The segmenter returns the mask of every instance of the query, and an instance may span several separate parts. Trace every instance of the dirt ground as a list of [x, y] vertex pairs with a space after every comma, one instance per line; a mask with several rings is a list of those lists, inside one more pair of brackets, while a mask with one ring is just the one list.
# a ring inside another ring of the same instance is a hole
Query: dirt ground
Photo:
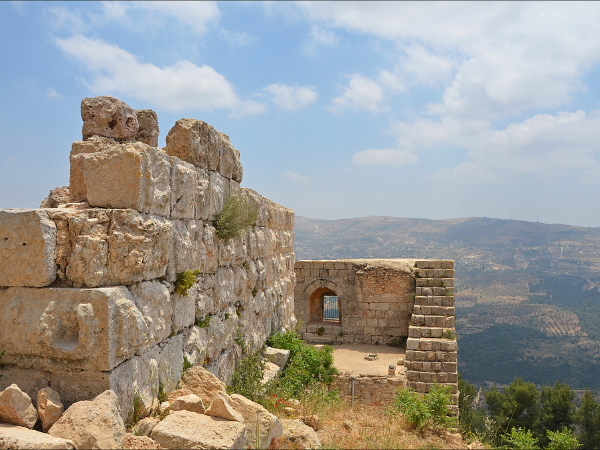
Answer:
[[[396, 375], [405, 372], [404, 364], [399, 365], [398, 361], [401, 357], [404, 361], [405, 349], [383, 345], [361, 344], [342, 344], [333, 346], [334, 366], [341, 372], [346, 372], [354, 374], [370, 374], [387, 375], [389, 365], [396, 365]], [[372, 362], [364, 358], [371, 354], [377, 354], [378, 358]], [[319, 349], [323, 345], [314, 345]]]

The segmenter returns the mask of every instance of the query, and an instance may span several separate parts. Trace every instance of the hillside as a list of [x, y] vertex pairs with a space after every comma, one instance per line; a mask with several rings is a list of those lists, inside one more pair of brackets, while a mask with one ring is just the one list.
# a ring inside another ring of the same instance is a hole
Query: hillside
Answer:
[[[565, 379], [575, 389], [600, 389], [600, 380], [594, 375], [600, 372], [600, 229], [487, 218], [469, 218], [442, 220], [412, 219], [375, 216], [363, 218], [330, 221], [296, 217], [296, 259], [377, 258], [447, 258], [455, 260], [456, 275], [457, 331], [460, 345], [459, 368], [467, 380], [480, 386], [488, 384], [508, 384], [516, 375], [539, 384]], [[503, 371], [498, 370], [498, 363], [502, 363]]]

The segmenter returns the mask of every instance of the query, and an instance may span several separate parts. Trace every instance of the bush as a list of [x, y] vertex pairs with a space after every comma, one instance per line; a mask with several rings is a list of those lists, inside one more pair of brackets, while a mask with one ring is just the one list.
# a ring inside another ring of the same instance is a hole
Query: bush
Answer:
[[398, 389], [390, 407], [392, 412], [401, 412], [415, 428], [422, 429], [429, 426], [443, 427], [447, 427], [451, 424], [452, 419], [448, 417], [448, 405], [450, 401], [450, 387], [434, 384], [431, 388], [429, 393], [427, 393], [422, 396], [412, 389]]
[[261, 383], [265, 366], [264, 362], [261, 359], [260, 352], [258, 351], [249, 355], [245, 358], [241, 360], [237, 368], [232, 375], [232, 380], [227, 389], [228, 394], [237, 393], [257, 403], [264, 404], [264, 396], [266, 388]]
[[216, 233], [219, 238], [226, 241], [235, 238], [239, 236], [254, 224], [258, 216], [258, 208], [250, 204], [247, 198], [236, 195], [231, 195], [226, 201], [215, 223]]
[[547, 435], [549, 442], [548, 446], [546, 448], [549, 450], [567, 450], [574, 449], [579, 447], [579, 443], [577, 439], [574, 435], [572, 430], [567, 429], [562, 430], [564, 431], [555, 431], [547, 430]]
[[187, 296], [189, 290], [195, 283], [197, 278], [200, 274], [200, 270], [189, 271], [191, 270], [187, 270], [177, 275], [177, 280], [175, 286], [175, 292], [183, 296]]
[[525, 431], [520, 428], [512, 427], [511, 433], [507, 433], [502, 436], [502, 440], [507, 444], [508, 448], [518, 450], [539, 450], [539, 446], [537, 444], [537, 440], [533, 436], [530, 430]]

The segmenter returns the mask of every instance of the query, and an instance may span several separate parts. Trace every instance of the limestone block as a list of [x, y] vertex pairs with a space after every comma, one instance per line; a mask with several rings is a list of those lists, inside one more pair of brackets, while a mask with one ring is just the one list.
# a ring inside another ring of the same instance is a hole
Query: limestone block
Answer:
[[290, 352], [290, 350], [273, 348], [266, 346], [263, 354], [264, 358], [279, 366], [282, 370], [288, 360]]
[[283, 443], [296, 447], [307, 449], [321, 449], [321, 443], [315, 431], [310, 426], [306, 425], [299, 419], [282, 419], [283, 433]]
[[163, 387], [165, 393], [169, 393], [175, 389], [183, 369], [183, 334], [177, 334], [168, 340], [166, 344], [162, 348], [160, 352], [159, 367], [159, 379]]
[[197, 187], [198, 185], [198, 172], [194, 166], [171, 156], [169, 159], [171, 167], [170, 210], [170, 217], [178, 219], [195, 219], [197, 216], [195, 209], [198, 202], [196, 197], [198, 193]]
[[215, 228], [209, 223], [204, 223], [203, 234], [203, 244], [206, 250], [206, 253], [202, 267], [204, 268], [204, 272], [208, 273], [215, 272], [218, 266], [218, 239]]
[[49, 285], [56, 279], [56, 265], [55, 260], [57, 228], [55, 224], [44, 210], [0, 210], [0, 286], [22, 286], [41, 287]]
[[116, 98], [108, 96], [99, 96], [91, 98], [84, 98], [81, 103], [81, 115], [83, 122], [82, 133], [84, 140], [94, 135], [102, 136], [119, 140], [126, 140], [133, 139], [138, 131], [139, 125], [137, 117], [133, 109], [122, 101]]
[[139, 127], [134, 140], [147, 144], [151, 147], [158, 147], [159, 125], [157, 115], [152, 109], [140, 109], [134, 111], [138, 121]]
[[184, 357], [193, 365], [200, 364], [204, 362], [208, 349], [208, 340], [206, 328], [200, 328], [196, 326], [192, 326], [183, 332], [183, 347]]
[[71, 147], [70, 156], [74, 156], [80, 154], [93, 153], [106, 150], [119, 143], [114, 139], [101, 136], [94, 135], [85, 140], [73, 142]]
[[246, 235], [244, 234], [234, 239], [234, 248], [235, 252], [234, 256], [234, 260], [233, 260], [235, 264], [243, 264], [248, 258], [247, 248], [246, 241]]
[[188, 395], [180, 396], [174, 399], [172, 403], [173, 407], [173, 411], [187, 411], [194, 412], [200, 414], [205, 414], [205, 408], [202, 401], [199, 397], [194, 394], [190, 394]]
[[75, 443], [70, 440], [53, 437], [41, 432], [15, 425], [4, 423], [0, 423], [0, 448], [5, 449], [13, 449], [36, 450], [38, 449], [57, 450], [61, 449], [70, 450], [75, 448]]
[[210, 405], [219, 392], [226, 393], [225, 384], [214, 375], [201, 366], [194, 366], [183, 373], [177, 385], [177, 389], [188, 389], [193, 393], [202, 399], [204, 405]]
[[37, 411], [42, 423], [42, 428], [44, 432], [47, 432], [50, 427], [59, 419], [64, 411], [64, 407], [62, 403], [59, 395], [56, 391], [49, 387], [44, 388], [39, 390], [37, 394]]
[[232, 394], [231, 397], [233, 408], [240, 413], [243, 417], [244, 422], [247, 426], [246, 440], [244, 448], [255, 448], [258, 440], [258, 448], [272, 448], [276, 444], [283, 433], [283, 428], [281, 422], [278, 417], [270, 413], [262, 406], [238, 394]]
[[191, 289], [186, 296], [175, 293], [171, 294], [171, 303], [173, 312], [172, 321], [172, 332], [176, 332], [191, 325], [195, 322], [196, 300], [196, 292]]
[[246, 293], [248, 288], [247, 271], [243, 266], [237, 266], [233, 268], [234, 276], [234, 286], [233, 293], [235, 298], [239, 299], [244, 297]]
[[90, 401], [83, 401], [75, 403], [68, 408], [63, 415], [50, 429], [48, 434], [60, 438], [72, 440], [77, 448], [97, 448], [104, 449], [121, 448], [122, 442], [126, 432], [124, 424], [119, 412], [119, 407], [117, 395], [113, 391], [107, 390]]
[[0, 292], [0, 348], [6, 349], [4, 362], [15, 363], [24, 368], [34, 367], [40, 370], [46, 366], [49, 370], [57, 364], [64, 369], [109, 370], [134, 355], [135, 351], [145, 344], [148, 334], [148, 327], [141, 313], [136, 307], [128, 290], [123, 287], [89, 289], [69, 288], [9, 288]]
[[40, 208], [55, 208], [61, 204], [65, 204], [70, 202], [70, 194], [68, 185], [63, 187], [59, 187], [52, 189], [47, 197], [40, 203]]
[[175, 411], [159, 423], [152, 431], [150, 437], [164, 448], [191, 449], [239, 449], [244, 448], [246, 426], [241, 423], [186, 411]]
[[257, 228], [255, 232], [256, 244], [256, 258], [264, 258], [268, 253], [267, 244], [266, 229], [262, 228]]
[[[90, 205], [99, 207], [132, 209], [142, 212], [164, 216], [168, 216], [170, 203], [171, 169], [168, 156], [162, 151], [142, 143], [132, 143], [115, 145], [103, 151], [89, 154], [82, 154], [72, 157], [77, 163], [71, 174], [75, 181], [83, 180], [84, 186], [72, 186], [78, 192], [85, 190], [85, 197]], [[82, 174], [77, 174], [78, 167], [82, 170]]]
[[217, 238], [218, 240], [218, 262], [219, 266], [229, 266], [233, 264], [235, 260], [235, 252], [236, 240], [232, 239], [228, 240], [222, 240]]
[[171, 156], [174, 156], [195, 166], [213, 171], [219, 170], [221, 148], [225, 143], [225, 136], [203, 121], [195, 119], [180, 119], [175, 124], [166, 137], [166, 146], [163, 150]]
[[202, 269], [202, 257], [206, 252], [203, 242], [203, 235], [204, 229], [201, 221], [191, 220], [171, 220], [173, 230], [169, 246], [169, 257], [167, 271], [167, 278], [171, 281], [176, 281], [178, 274], [187, 270], [191, 270]]
[[21, 390], [17, 384], [12, 384], [0, 392], [0, 422], [8, 423], [25, 427], [31, 429], [33, 428], [38, 419], [38, 413], [36, 409], [32, 404], [31, 397]]
[[161, 421], [156, 418], [152, 417], [148, 417], [143, 419], [136, 423], [132, 430], [136, 436], [144, 436], [149, 437], [153, 428]]
[[248, 262], [247, 260], [246, 278], [247, 282], [247, 290], [252, 291], [256, 285], [258, 278], [258, 273], [255, 262], [253, 260], [249, 260]]
[[206, 169], [195, 167], [197, 179], [195, 189], [195, 219], [204, 220], [208, 220], [210, 215], [210, 182], [209, 173]]
[[169, 291], [164, 285], [157, 281], [146, 281], [128, 286], [128, 288], [136, 306], [142, 315], [148, 327], [148, 338], [142, 349], [145, 349], [156, 344], [169, 336], [171, 332], [173, 311]]
[[209, 212], [208, 219], [213, 221], [217, 219], [223, 207], [228, 195], [228, 186], [227, 179], [220, 175], [217, 171], [209, 171]]
[[[214, 375], [227, 384], [231, 383], [233, 373], [236, 363], [236, 359], [241, 359], [241, 349], [237, 347], [227, 349], [221, 353], [207, 365], [207, 370], [214, 374]], [[233, 346], [233, 341], [230, 345]]]
[[258, 254], [257, 244], [256, 239], [255, 228], [252, 228], [246, 231], [246, 250], [248, 259], [256, 259]]
[[114, 210], [90, 209], [68, 213], [68, 230], [72, 249], [69, 255], [66, 270], [66, 279], [78, 285], [93, 287], [106, 285], [129, 284], [163, 276], [166, 272], [172, 228], [171, 223], [165, 219], [131, 210]]
[[197, 320], [201, 320], [207, 316], [217, 313], [219, 310], [215, 295], [216, 275], [214, 274], [201, 274], [198, 279], [194, 287], [196, 290], [196, 311], [195, 315]]
[[219, 310], [234, 302], [234, 272], [231, 268], [225, 267], [220, 267], [217, 271], [216, 278], [215, 292], [217, 305]]
[[219, 393], [213, 400], [208, 408], [204, 414], [215, 417], [219, 417], [231, 421], [243, 422], [244, 420], [243, 416], [233, 408], [231, 404], [231, 400], [227, 394]]
[[209, 341], [208, 352], [209, 358], [214, 359], [224, 350], [232, 347], [236, 336], [237, 326], [239, 320], [237, 315], [236, 310], [233, 306], [229, 306], [216, 315], [211, 318], [210, 326], [207, 329], [207, 336]]
[[124, 449], [131, 449], [135, 450], [140, 449], [162, 449], [163, 447], [149, 437], [147, 436], [137, 436], [130, 433], [127, 433], [123, 439], [122, 444]]

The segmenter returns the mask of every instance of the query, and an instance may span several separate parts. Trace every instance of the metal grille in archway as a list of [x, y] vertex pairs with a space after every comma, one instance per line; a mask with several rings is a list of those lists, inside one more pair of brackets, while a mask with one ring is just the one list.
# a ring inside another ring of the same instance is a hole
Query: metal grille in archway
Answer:
[[337, 296], [328, 296], [324, 296], [323, 309], [323, 317], [324, 321], [339, 322], [339, 302]]

